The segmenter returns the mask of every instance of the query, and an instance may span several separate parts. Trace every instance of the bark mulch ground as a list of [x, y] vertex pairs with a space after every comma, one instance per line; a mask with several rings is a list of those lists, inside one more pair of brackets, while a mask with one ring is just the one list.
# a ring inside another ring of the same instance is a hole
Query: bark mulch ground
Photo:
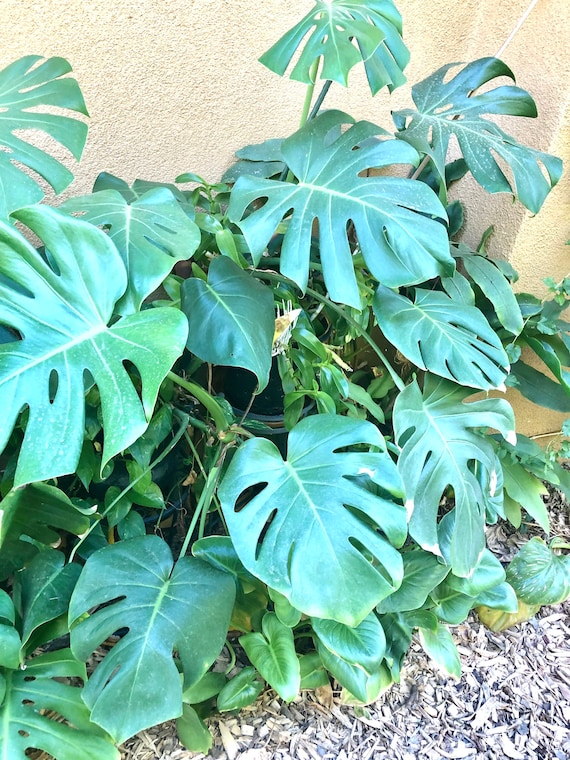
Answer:
[[[474, 612], [465, 623], [452, 629], [461, 657], [463, 674], [459, 681], [438, 674], [417, 643], [412, 644], [400, 681], [374, 704], [363, 708], [348, 707], [340, 702], [340, 692], [328, 688], [304, 693], [291, 704], [285, 704], [269, 689], [253, 705], [236, 715], [213, 716], [208, 722], [215, 741], [208, 758], [219, 760], [399, 760], [459, 758], [477, 758], [493, 760], [570, 760], [570, 601], [552, 608], [543, 607], [535, 618], [497, 635], [480, 624]], [[173, 722], [144, 731], [123, 746], [123, 760], [204, 760], [205, 755], [187, 751], [178, 743]], [[528, 537], [493, 525], [488, 534], [491, 548], [507, 561]], [[550, 498], [553, 534], [570, 538], [570, 511], [555, 491]]]

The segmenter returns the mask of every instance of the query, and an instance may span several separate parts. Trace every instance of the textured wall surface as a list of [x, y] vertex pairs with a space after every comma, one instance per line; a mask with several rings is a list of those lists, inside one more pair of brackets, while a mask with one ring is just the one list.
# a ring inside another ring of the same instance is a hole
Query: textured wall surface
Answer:
[[[131, 181], [138, 177], [169, 182], [184, 171], [194, 171], [215, 182], [240, 146], [275, 136], [285, 136], [297, 127], [304, 86], [278, 77], [257, 63], [257, 58], [313, 5], [312, 0], [87, 0], [0, 0], [1, 25], [0, 67], [25, 54], [58, 55], [70, 60], [84, 93], [91, 118], [88, 143], [71, 192], [88, 192], [98, 172], [105, 170]], [[501, 125], [519, 139], [570, 160], [570, 55], [570, 3], [566, 0], [540, 0], [502, 57], [517, 75], [517, 83], [534, 94], [539, 110], [539, 119], [505, 119]], [[476, 243], [482, 231], [492, 224], [496, 225], [490, 252], [509, 258], [521, 273], [520, 289], [543, 293], [542, 277], [552, 275], [560, 279], [570, 269], [565, 241], [570, 239], [570, 186], [566, 175], [535, 219], [508, 196], [488, 196], [468, 179], [460, 190], [467, 203], [466, 241]], [[413, 56], [407, 74], [411, 84], [446, 63], [496, 54], [528, 5], [530, 0], [400, 0], [397, 4], [404, 18], [404, 36]], [[391, 128], [389, 110], [409, 105], [409, 86], [398, 89], [390, 103], [386, 91], [372, 99], [361, 71], [351, 73], [349, 92], [335, 85], [328, 104]], [[524, 432], [538, 434], [558, 429], [560, 419], [525, 404], [521, 419]]]

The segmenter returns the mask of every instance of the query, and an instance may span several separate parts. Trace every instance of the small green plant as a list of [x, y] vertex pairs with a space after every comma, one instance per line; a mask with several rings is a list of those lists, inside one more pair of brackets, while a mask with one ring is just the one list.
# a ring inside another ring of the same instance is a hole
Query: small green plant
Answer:
[[[516, 273], [509, 265], [461, 242], [462, 204], [448, 199], [448, 187], [469, 172], [489, 193], [508, 192], [535, 214], [561, 175], [561, 160], [518, 143], [487, 116], [536, 117], [535, 104], [504, 63], [494, 57], [442, 68], [412, 88], [413, 107], [395, 113], [392, 131], [322, 107], [332, 83], [346, 85], [351, 67], [363, 63], [372, 94], [402, 85], [408, 57], [399, 13], [391, 0], [316, 0], [315, 8], [260, 59], [280, 76], [296, 60], [290, 75], [308, 85], [300, 127], [293, 135], [244, 148], [219, 184], [189, 173], [170, 183], [138, 180], [131, 185], [109, 174], [100, 174], [90, 195], [68, 199], [57, 209], [41, 204], [42, 190], [21, 164], [41, 175], [59, 194], [72, 180], [69, 170], [22, 138], [23, 128], [42, 128], [79, 158], [86, 136], [84, 101], [65, 61], [27, 56], [0, 72], [0, 397], [0, 491], [0, 755], [18, 760], [34, 747], [62, 760], [119, 758], [117, 745], [144, 728], [176, 717], [180, 739], [191, 749], [207, 752], [211, 741], [203, 718], [251, 704], [267, 682], [285, 701], [336, 678], [347, 702], [371, 702], [397, 680], [413, 635], [446, 673], [460, 676], [460, 663], [448, 626], [462, 622], [473, 608], [520, 615], [519, 606], [563, 601], [570, 591], [567, 544], [549, 535], [543, 480], [569, 493], [570, 479], [555, 455], [516, 433], [514, 414], [502, 391], [512, 385], [537, 404], [570, 412], [568, 282], [551, 283], [551, 298], [515, 293]], [[534, 520], [548, 538], [529, 540], [507, 570], [486, 546], [485, 525], [504, 519], [519, 527], [524, 516]], [[212, 668], [225, 646], [231, 660], [225, 673]], [[107, 653], [87, 675], [85, 665], [103, 644]], [[529, 351], [545, 363], [549, 377], [527, 362]], [[455, 138], [463, 156], [449, 163], [448, 144]], [[26, 228], [42, 242], [37, 248], [21, 230]]]

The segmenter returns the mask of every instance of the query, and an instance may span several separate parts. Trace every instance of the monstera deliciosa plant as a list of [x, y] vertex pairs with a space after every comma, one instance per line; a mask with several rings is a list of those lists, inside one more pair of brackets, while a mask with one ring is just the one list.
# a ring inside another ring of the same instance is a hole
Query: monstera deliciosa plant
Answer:
[[[396, 112], [391, 130], [322, 106], [332, 83], [346, 85], [351, 67], [363, 63], [372, 94], [402, 85], [408, 59], [399, 12], [390, 0], [317, 0], [313, 10], [261, 57], [280, 76], [287, 72], [308, 86], [300, 127], [293, 135], [242, 148], [219, 184], [188, 173], [169, 184], [99, 175], [92, 194], [68, 199], [55, 209], [44, 204], [39, 174], [58, 195], [73, 178], [68, 168], [27, 140], [27, 130], [43, 130], [79, 159], [86, 137], [86, 104], [65, 60], [26, 56], [0, 73], [0, 473], [0, 756], [16, 760], [33, 747], [61, 760], [119, 758], [117, 745], [146, 727], [175, 717], [182, 743], [207, 752], [211, 739], [203, 721], [213, 710], [235, 710], [252, 702], [267, 682], [284, 700], [336, 678], [348, 702], [370, 702], [396, 680], [413, 636], [444, 671], [458, 676], [461, 668], [448, 626], [462, 622], [473, 608], [494, 610], [509, 623], [543, 603], [558, 603], [570, 594], [569, 546], [550, 533], [543, 480], [570, 494], [570, 481], [556, 455], [517, 433], [506, 385], [551, 409], [570, 412], [570, 336], [564, 314], [570, 283], [551, 283], [547, 299], [515, 292], [516, 274], [507, 262], [462, 242], [463, 206], [448, 197], [448, 187], [469, 173], [490, 193], [509, 193], [535, 214], [562, 173], [561, 160], [520, 144], [490, 119], [493, 115], [535, 117], [535, 104], [504, 63], [491, 57], [441, 68], [411, 89], [412, 107]], [[537, 534], [506, 569], [486, 546], [486, 525], [505, 519], [518, 528], [523, 518], [537, 523]]]

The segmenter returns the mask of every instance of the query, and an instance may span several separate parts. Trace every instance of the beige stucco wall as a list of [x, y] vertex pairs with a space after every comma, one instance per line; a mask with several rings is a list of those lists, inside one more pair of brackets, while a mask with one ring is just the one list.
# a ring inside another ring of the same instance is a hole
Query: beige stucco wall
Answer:
[[[297, 83], [280, 79], [256, 62], [257, 57], [314, 5], [311, 0], [155, 0], [0, 0], [0, 67], [25, 54], [58, 55], [68, 58], [82, 87], [91, 116], [89, 140], [72, 192], [88, 192], [99, 171], [107, 170], [131, 181], [137, 177], [166, 181], [185, 171], [194, 171], [213, 181], [218, 179], [239, 146], [274, 136], [284, 136], [296, 128], [305, 87]], [[540, 0], [502, 56], [515, 72], [519, 84], [533, 93], [539, 108], [538, 120], [506, 120], [502, 125], [521, 140], [565, 158], [570, 166], [570, 55], [570, 3], [566, 0]], [[469, 180], [461, 192], [468, 205], [466, 239], [473, 244], [490, 224], [496, 225], [490, 251], [509, 258], [521, 272], [521, 288], [543, 293], [542, 278], [550, 274], [560, 279], [570, 269], [565, 241], [570, 239], [569, 182], [567, 175], [547, 200], [542, 214], [534, 218], [507, 196], [488, 196]], [[495, 54], [529, 4], [529, 0], [400, 0], [397, 4], [404, 17], [406, 41], [413, 55], [407, 74], [412, 83], [445, 63]], [[350, 92], [334, 86], [328, 104], [390, 127], [389, 110], [409, 104], [409, 87], [398, 89], [390, 106], [386, 91], [371, 99], [361, 71], [353, 70]], [[524, 432], [538, 434], [557, 430], [561, 418], [525, 405], [520, 416]]]

